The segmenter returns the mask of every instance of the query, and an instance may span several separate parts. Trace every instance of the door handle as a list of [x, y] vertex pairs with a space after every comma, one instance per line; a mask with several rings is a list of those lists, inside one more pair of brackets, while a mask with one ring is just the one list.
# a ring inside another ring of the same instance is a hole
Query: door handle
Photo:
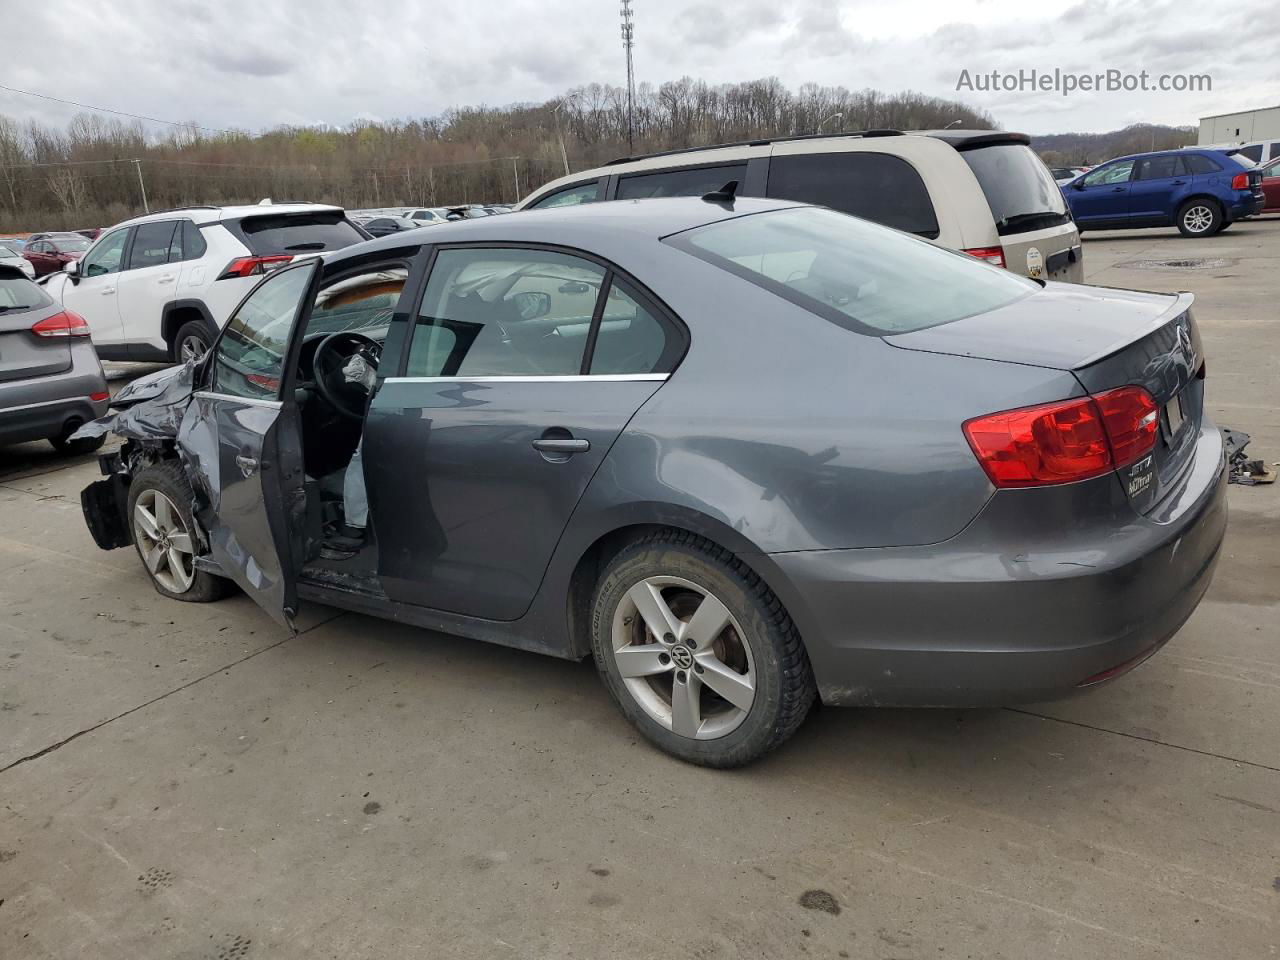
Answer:
[[1124, 187], [1114, 187], [1111, 192], [1124, 192], [1126, 188]]
[[115, 294], [117, 288], [113, 287], [104, 287], [99, 293], [104, 296], [111, 295]]
[[236, 462], [243, 476], [247, 479], [258, 469], [259, 461], [255, 458], [244, 455], [237, 455]]
[[174, 279], [174, 275], [166, 275], [159, 277], [157, 282], [160, 284], [165, 284], [172, 283]]
[[1172, 185], [1183, 185], [1187, 182], [1184, 180], [1176, 179], [1172, 181]]
[[532, 442], [533, 448], [541, 452], [568, 454], [586, 452], [591, 448], [588, 440], [576, 438], [541, 438]]

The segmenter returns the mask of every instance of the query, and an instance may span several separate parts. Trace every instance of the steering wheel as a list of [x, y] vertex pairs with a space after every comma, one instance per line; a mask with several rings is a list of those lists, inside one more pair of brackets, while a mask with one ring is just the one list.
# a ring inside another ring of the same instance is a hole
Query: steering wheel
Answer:
[[343, 368], [352, 357], [360, 355], [375, 371], [380, 360], [382, 345], [364, 334], [352, 332], [338, 332], [325, 337], [316, 348], [312, 362], [316, 387], [321, 396], [340, 414], [351, 419], [363, 420], [371, 391], [361, 382], [348, 382], [343, 373]]

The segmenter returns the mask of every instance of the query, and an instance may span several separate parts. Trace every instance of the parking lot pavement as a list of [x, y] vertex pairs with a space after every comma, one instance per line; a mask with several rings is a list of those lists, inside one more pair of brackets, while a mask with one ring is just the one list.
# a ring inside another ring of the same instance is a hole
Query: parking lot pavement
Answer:
[[[241, 596], [211, 606], [166, 602], [150, 589], [131, 551], [98, 552], [79, 519], [78, 490], [96, 475], [92, 461], [0, 460], [0, 958], [624, 957], [1270, 957], [1280, 944], [1280, 490], [1231, 487], [1229, 534], [1213, 588], [1191, 621], [1159, 655], [1120, 682], [1064, 703], [991, 711], [819, 711], [785, 747], [747, 770], [719, 773], [680, 764], [640, 743], [609, 703], [589, 664], [571, 664], [320, 608], [306, 610], [301, 632], [291, 639]], [[1209, 408], [1218, 421], [1253, 434], [1252, 454], [1280, 460], [1276, 316], [1280, 295], [1280, 220], [1239, 223], [1218, 238], [1191, 242], [1166, 231], [1086, 236], [1086, 268], [1091, 283], [1194, 292], [1209, 366]], [[1149, 261], [1226, 260], [1216, 266], [1154, 267]]]

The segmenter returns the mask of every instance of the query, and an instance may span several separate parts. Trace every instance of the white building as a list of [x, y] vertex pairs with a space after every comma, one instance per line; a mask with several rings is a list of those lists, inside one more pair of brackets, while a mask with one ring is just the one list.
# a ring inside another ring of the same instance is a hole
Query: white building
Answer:
[[1280, 106], [1232, 113], [1200, 118], [1199, 123], [1198, 145], [1216, 145], [1239, 144], [1270, 140], [1280, 141]]

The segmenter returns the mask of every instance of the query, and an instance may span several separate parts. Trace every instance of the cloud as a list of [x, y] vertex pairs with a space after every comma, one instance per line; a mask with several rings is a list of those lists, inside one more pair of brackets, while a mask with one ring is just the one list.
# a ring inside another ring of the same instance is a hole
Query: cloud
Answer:
[[[250, 0], [133, 0], [122, 8], [84, 7], [68, 18], [53, 4], [22, 4], [5, 19], [5, 84], [68, 99], [219, 128], [262, 129], [315, 117], [339, 126], [359, 117], [421, 117], [459, 106], [548, 100], [578, 85], [625, 81], [616, 2], [601, 0], [493, 0], [448, 5], [404, 4], [378, 14], [349, 0], [311, 0], [303, 7]], [[807, 82], [891, 91], [907, 90], [965, 100], [1010, 126], [1035, 132], [1111, 129], [1135, 118], [1192, 124], [1202, 115], [1273, 103], [1280, 73], [1267, 43], [1239, 43], [1239, 37], [1270, 38], [1280, 32], [1280, 11], [1271, 0], [1239, 0], [1206, 22], [1202, 9], [1166, 0], [1141, 5], [1119, 0], [1081, 0], [1064, 10], [1013, 0], [917, 0], [905, 5], [867, 0], [692, 0], [635, 0], [636, 81], [658, 83], [688, 75], [719, 83], [774, 76], [793, 89]], [[1210, 73], [1215, 90], [1207, 94], [956, 94], [959, 72], [1056, 68], [1084, 72], [1107, 70]], [[0, 114], [64, 125], [78, 109], [0, 91]]]

